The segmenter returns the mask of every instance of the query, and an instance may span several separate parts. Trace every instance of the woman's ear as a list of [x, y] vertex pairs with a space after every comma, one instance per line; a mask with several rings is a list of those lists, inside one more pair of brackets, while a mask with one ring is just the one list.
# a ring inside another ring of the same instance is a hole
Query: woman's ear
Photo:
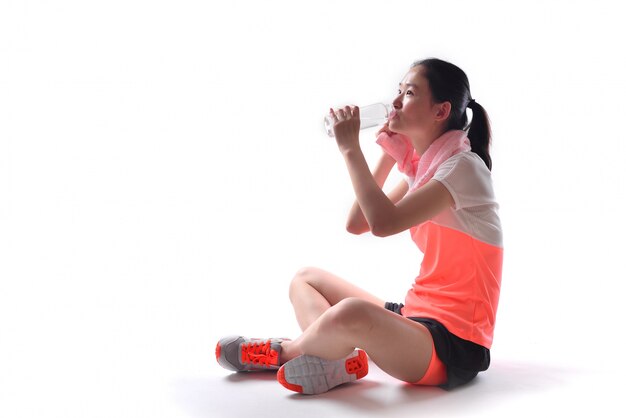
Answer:
[[435, 119], [439, 121], [440, 120], [446, 120], [450, 114], [451, 110], [451, 103], [447, 101], [437, 105], [438, 109], [435, 115]]

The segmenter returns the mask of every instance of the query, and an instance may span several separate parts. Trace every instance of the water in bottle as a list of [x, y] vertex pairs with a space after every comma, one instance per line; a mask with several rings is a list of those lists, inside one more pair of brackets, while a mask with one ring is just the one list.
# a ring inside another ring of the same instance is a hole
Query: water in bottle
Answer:
[[[359, 108], [360, 114], [360, 129], [362, 130], [367, 128], [384, 124], [387, 120], [391, 111], [393, 110], [393, 105], [384, 103], [377, 103]], [[331, 115], [327, 115], [324, 119], [325, 129], [329, 137], [334, 137], [334, 131], [333, 127], [334, 123], [333, 119]]]

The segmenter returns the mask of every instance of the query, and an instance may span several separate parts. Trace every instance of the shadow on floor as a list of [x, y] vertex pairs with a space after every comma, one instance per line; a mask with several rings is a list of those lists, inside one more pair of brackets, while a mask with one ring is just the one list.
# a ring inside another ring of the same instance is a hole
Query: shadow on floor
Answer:
[[173, 390], [177, 403], [192, 416], [212, 418], [257, 416], [262, 411], [261, 416], [284, 417], [318, 417], [383, 416], [411, 416], [411, 412], [420, 411], [419, 415], [440, 413], [459, 414], [488, 403], [503, 402], [530, 392], [550, 390], [576, 378], [584, 378], [584, 371], [530, 363], [494, 362], [489, 370], [464, 386], [448, 391], [435, 387], [413, 386], [391, 378], [375, 366], [370, 368], [370, 374], [360, 381], [340, 386], [326, 393], [314, 396], [300, 395], [287, 390], [277, 383], [275, 373], [270, 372], [248, 373], [234, 373], [226, 376], [201, 378], [182, 378], [173, 382]]

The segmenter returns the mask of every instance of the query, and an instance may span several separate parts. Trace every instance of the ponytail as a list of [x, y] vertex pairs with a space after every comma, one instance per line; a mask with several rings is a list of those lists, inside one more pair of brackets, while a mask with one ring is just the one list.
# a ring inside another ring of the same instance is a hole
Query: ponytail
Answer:
[[[490, 171], [492, 167], [492, 162], [489, 152], [491, 140], [491, 130], [488, 116], [484, 108], [471, 98], [470, 88], [468, 79], [463, 70], [453, 64], [436, 58], [429, 58], [412, 63], [411, 68], [420, 66], [425, 70], [424, 75], [428, 81], [434, 103], [442, 103], [447, 101], [451, 103], [451, 110], [446, 129], [467, 129], [472, 151], [481, 157]], [[472, 119], [468, 128], [466, 108], [472, 109]]]
[[482, 106], [472, 99], [467, 106], [472, 110], [472, 115], [471, 122], [468, 129], [468, 137], [470, 141], [472, 151], [481, 157], [491, 172], [492, 166], [492, 162], [489, 151], [491, 142], [491, 130], [488, 116], [485, 110]]

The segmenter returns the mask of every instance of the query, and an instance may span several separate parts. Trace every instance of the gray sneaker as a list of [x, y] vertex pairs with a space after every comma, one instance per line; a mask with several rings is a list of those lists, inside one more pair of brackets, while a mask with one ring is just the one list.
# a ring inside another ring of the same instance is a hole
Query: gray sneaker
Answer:
[[248, 338], [240, 336], [229, 336], [223, 338], [217, 343], [216, 350], [216, 358], [219, 364], [226, 369], [239, 372], [245, 371], [279, 370], [280, 364], [281, 342], [289, 340], [285, 338], [272, 338], [268, 339]]
[[304, 394], [318, 394], [323, 393], [339, 385], [360, 379], [368, 374], [368, 359], [365, 351], [360, 350], [356, 350], [345, 358], [338, 360], [326, 360], [316, 356], [304, 355], [295, 358], [285, 363], [279, 370], [277, 376], [278, 381], [287, 389]]

